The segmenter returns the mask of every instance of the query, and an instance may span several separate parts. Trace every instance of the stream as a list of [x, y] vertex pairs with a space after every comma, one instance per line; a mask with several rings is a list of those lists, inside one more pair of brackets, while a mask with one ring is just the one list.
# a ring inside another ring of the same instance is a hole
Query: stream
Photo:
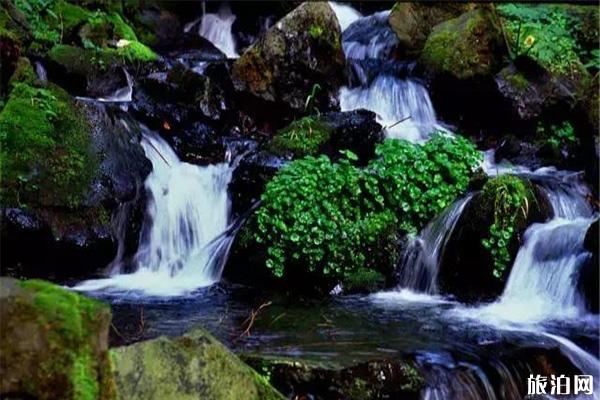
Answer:
[[[167, 142], [151, 130], [145, 130], [142, 145], [154, 168], [145, 183], [150, 200], [135, 262], [136, 272], [124, 273], [114, 261], [110, 278], [78, 282], [74, 289], [111, 302], [114, 327], [111, 340], [115, 346], [162, 335], [177, 336], [201, 324], [237, 353], [306, 359], [340, 368], [379, 358], [409, 357], [415, 360], [427, 383], [420, 396], [425, 400], [460, 399], [522, 399], [530, 370], [528, 354], [545, 348], [559, 352], [584, 374], [593, 375], [598, 385], [600, 364], [598, 360], [600, 319], [586, 312], [573, 278], [588, 255], [583, 249], [583, 239], [590, 224], [597, 218], [585, 200], [587, 190], [571, 172], [548, 169], [533, 172], [517, 166], [512, 171], [530, 176], [547, 194], [554, 211], [554, 219], [529, 226], [503, 294], [495, 303], [466, 305], [437, 293], [436, 276], [446, 243], [472, 194], [458, 200], [411, 242], [399, 267], [399, 286], [393, 290], [362, 296], [337, 295], [325, 300], [291, 300], [275, 294], [222, 281], [221, 274], [232, 239], [232, 219], [227, 189], [239, 155], [233, 154], [221, 163], [201, 167], [179, 160]], [[438, 121], [426, 87], [413, 75], [410, 61], [394, 61], [390, 53], [396, 39], [386, 21], [387, 11], [364, 17], [349, 6], [333, 4], [344, 31], [343, 45], [353, 76], [339, 94], [342, 111], [366, 108], [376, 112], [389, 137], [424, 142], [432, 130], [452, 131]], [[215, 14], [205, 13], [193, 28], [231, 58], [239, 56], [230, 28], [236, 18], [227, 7]], [[488, 153], [486, 170], [492, 175], [510, 170], [490, 161]], [[251, 326], [245, 323], [251, 312], [265, 305]], [[131, 88], [118, 96], [119, 101], [131, 101]]]

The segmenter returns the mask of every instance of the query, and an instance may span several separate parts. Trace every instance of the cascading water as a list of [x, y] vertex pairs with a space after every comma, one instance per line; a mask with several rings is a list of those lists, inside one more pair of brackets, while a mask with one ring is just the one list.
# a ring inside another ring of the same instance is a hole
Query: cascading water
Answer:
[[342, 32], [351, 24], [357, 20], [362, 17], [361, 13], [352, 7], [348, 5], [330, 1], [329, 4], [336, 16], [338, 20]]
[[232, 32], [232, 26], [236, 18], [229, 7], [225, 4], [223, 4], [217, 13], [204, 13], [202, 17], [199, 29], [199, 35], [205, 38], [211, 42], [229, 58], [236, 58], [239, 56], [236, 51], [236, 44]]
[[550, 179], [544, 174], [538, 184], [547, 195], [554, 213], [554, 218], [547, 222], [534, 224], [526, 231], [523, 245], [518, 253], [502, 296], [499, 301], [485, 308], [485, 312], [495, 317], [511, 321], [532, 322], [557, 318], [572, 318], [586, 314], [584, 301], [578, 291], [577, 284], [580, 268], [589, 260], [590, 254], [584, 250], [583, 243], [588, 228], [594, 220], [592, 208], [584, 198], [589, 194], [586, 186], [576, 180], [576, 176], [555, 172], [555, 176]]
[[123, 72], [126, 79], [126, 86], [118, 89], [110, 95], [106, 97], [101, 97], [96, 100], [103, 102], [131, 102], [133, 94], [133, 80], [131, 76], [127, 70], [123, 67]]
[[437, 292], [437, 277], [440, 263], [446, 245], [452, 234], [462, 212], [473, 195], [469, 195], [457, 201], [425, 227], [419, 236], [411, 240], [405, 252], [398, 271], [399, 287], [432, 294]]
[[166, 142], [156, 134], [146, 131], [141, 142], [146, 155], [154, 167], [145, 184], [150, 199], [147, 211], [147, 216], [138, 251], [134, 258], [137, 269], [133, 274], [118, 274], [106, 279], [87, 281], [77, 286], [78, 290], [140, 291], [147, 295], [172, 296], [188, 293], [200, 287], [207, 286], [219, 280], [223, 263], [223, 257], [231, 242], [231, 236], [223, 233], [228, 229], [230, 209], [227, 189], [235, 166], [228, 162], [203, 167], [181, 162]]
[[348, 86], [341, 88], [339, 95], [342, 112], [362, 108], [375, 112], [380, 123], [384, 126], [389, 137], [406, 139], [415, 142], [426, 140], [433, 130], [444, 130], [437, 122], [435, 112], [426, 88], [416, 80], [408, 77], [400, 78], [401, 73], [410, 74], [412, 64], [400, 63], [393, 60], [393, 53], [398, 41], [388, 22], [389, 11], [384, 11], [356, 20], [343, 33], [343, 46], [353, 78]]

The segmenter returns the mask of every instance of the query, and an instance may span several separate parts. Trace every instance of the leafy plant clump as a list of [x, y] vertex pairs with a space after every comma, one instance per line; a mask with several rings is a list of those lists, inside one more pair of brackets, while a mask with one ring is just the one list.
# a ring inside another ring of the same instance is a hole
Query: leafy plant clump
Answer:
[[67, 93], [55, 86], [44, 88], [34, 87], [24, 83], [15, 83], [5, 106], [0, 113], [0, 169], [2, 173], [2, 204], [22, 205], [42, 203], [46, 205], [76, 207], [82, 201], [95, 173], [97, 161], [92, 152], [88, 125], [80, 110], [75, 106]]
[[558, 150], [564, 146], [576, 145], [579, 141], [575, 135], [573, 126], [567, 121], [560, 124], [547, 127], [539, 125], [537, 129], [537, 134], [544, 139], [546, 143], [556, 150]]
[[331, 129], [324, 123], [317, 118], [312, 116], [308, 116], [293, 122], [287, 127], [279, 131], [273, 138], [270, 144], [271, 150], [279, 154], [284, 154], [289, 152], [296, 156], [313, 155], [317, 153], [323, 144], [329, 140], [331, 133]]
[[493, 221], [489, 229], [489, 236], [482, 239], [481, 243], [490, 253], [493, 259], [494, 265], [493, 275], [497, 278], [501, 279], [510, 260], [510, 255], [508, 247], [517, 230], [527, 219], [530, 203], [535, 200], [532, 190], [527, 183], [517, 176], [509, 175], [504, 175], [487, 181], [482, 190], [482, 195], [484, 199], [484, 204], [489, 204], [490, 208], [494, 210]]
[[567, 8], [561, 5], [549, 5], [519, 4], [505, 3], [497, 6], [508, 41], [510, 53], [513, 58], [520, 55], [528, 55], [539, 62], [544, 67], [554, 72], [564, 74], [578, 74], [582, 67], [580, 58], [586, 50], [581, 47], [576, 38], [582, 28], [580, 19]]
[[472, 171], [479, 162], [479, 154], [467, 140], [438, 135], [422, 146], [399, 140], [388, 140], [377, 148], [378, 158], [363, 170], [355, 166], [356, 154], [346, 151], [346, 157], [338, 163], [332, 163], [326, 156], [305, 158], [291, 163], [279, 172], [267, 186], [255, 217], [254, 240], [265, 248], [267, 253], [266, 266], [276, 278], [311, 275], [323, 278], [327, 282], [341, 281], [357, 282], [352, 275], [375, 276], [367, 270], [389, 273], [397, 261], [397, 242], [400, 231], [416, 231], [466, 189]]

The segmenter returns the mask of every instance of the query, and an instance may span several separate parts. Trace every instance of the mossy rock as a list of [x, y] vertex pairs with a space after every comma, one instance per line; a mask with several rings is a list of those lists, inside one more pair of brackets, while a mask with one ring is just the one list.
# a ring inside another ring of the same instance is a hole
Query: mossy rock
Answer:
[[341, 31], [336, 17], [330, 6], [324, 2], [305, 2], [280, 20], [255, 43], [247, 49], [233, 65], [232, 75], [236, 88], [255, 98], [276, 103], [288, 112], [303, 112], [307, 96], [313, 91], [313, 85], [318, 83], [322, 89], [313, 100], [315, 107], [322, 109], [330, 109], [335, 106], [330, 100], [337, 98], [337, 92], [344, 80], [345, 59], [341, 44]]
[[362, 400], [386, 398], [413, 400], [420, 398], [419, 393], [424, 384], [424, 380], [412, 361], [403, 359], [385, 360], [375, 360], [348, 366], [342, 366], [313, 361], [308, 359], [257, 356], [253, 354], [248, 354], [241, 357], [283, 393], [292, 398], [333, 399], [345, 399]]
[[451, 2], [439, 3], [397, 2], [392, 9], [388, 20], [390, 25], [398, 37], [400, 50], [409, 57], [419, 57], [426, 40], [434, 26], [445, 21], [456, 17], [474, 8], [474, 3]]
[[283, 396], [270, 386], [267, 381], [240, 360], [204, 329], [197, 329], [179, 338], [160, 337], [152, 340], [114, 349], [111, 354], [115, 367], [115, 374], [119, 399], [130, 400], [184, 400], [209, 399], [213, 400], [262, 399], [283, 399]]
[[8, 83], [9, 88], [12, 89], [19, 83], [24, 83], [30, 86], [39, 86], [41, 83], [38, 78], [33, 68], [29, 59], [25, 57], [20, 57], [17, 62], [13, 73]]
[[0, 304], [3, 312], [0, 321], [0, 393], [46, 400], [62, 399], [67, 400], [107, 400], [116, 398], [115, 388], [108, 351], [107, 338], [111, 315], [107, 305], [61, 288], [51, 283], [36, 280], [20, 281], [9, 278], [0, 278]]
[[473, 10], [463, 14], [458, 17], [444, 22], [435, 26], [427, 39], [420, 57], [420, 61], [430, 73], [449, 75], [458, 79], [466, 79], [490, 75], [496, 72], [505, 54], [506, 48], [498, 21], [492, 12], [487, 7]]
[[316, 117], [305, 117], [295, 121], [285, 128], [278, 131], [270, 143], [270, 150], [276, 154], [283, 155], [291, 153], [293, 156], [298, 157], [317, 154], [324, 144], [330, 139], [331, 133], [331, 129], [323, 122]]

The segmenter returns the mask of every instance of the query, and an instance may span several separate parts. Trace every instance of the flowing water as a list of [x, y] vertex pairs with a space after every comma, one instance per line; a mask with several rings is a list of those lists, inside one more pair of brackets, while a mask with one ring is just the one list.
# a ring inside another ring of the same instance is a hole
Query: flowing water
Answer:
[[351, 81], [348, 86], [341, 88], [339, 95], [342, 112], [362, 108], [375, 112], [379, 123], [385, 128], [389, 137], [401, 138], [416, 142], [426, 140], [434, 130], [445, 130], [438, 124], [433, 106], [426, 88], [416, 79], [410, 76], [413, 64], [394, 60], [394, 50], [397, 44], [396, 36], [387, 22], [389, 11], [384, 11], [356, 20], [343, 31], [343, 48], [355, 82]]
[[153, 170], [146, 180], [145, 185], [150, 198], [145, 225], [140, 240], [139, 248], [134, 259], [137, 269], [134, 274], [117, 274], [107, 279], [87, 281], [77, 286], [78, 290], [94, 291], [103, 290], [139, 292], [146, 295], [165, 296], [178, 296], [219, 281], [223, 262], [223, 253], [230, 245], [230, 235], [224, 234], [229, 225], [230, 205], [227, 190], [234, 167], [229, 161], [203, 167], [181, 162], [167, 143], [153, 132], [145, 131], [142, 145], [146, 155], [152, 163]]
[[229, 58], [236, 58], [239, 56], [236, 51], [236, 44], [232, 32], [232, 27], [236, 18], [227, 4], [223, 4], [217, 13], [204, 13], [201, 20], [199, 30], [199, 35], [207, 39], [226, 55]]
[[362, 17], [361, 13], [359, 12], [351, 6], [331, 1], [328, 3], [334, 12], [338, 20], [342, 33], [350, 25], [354, 22]]

